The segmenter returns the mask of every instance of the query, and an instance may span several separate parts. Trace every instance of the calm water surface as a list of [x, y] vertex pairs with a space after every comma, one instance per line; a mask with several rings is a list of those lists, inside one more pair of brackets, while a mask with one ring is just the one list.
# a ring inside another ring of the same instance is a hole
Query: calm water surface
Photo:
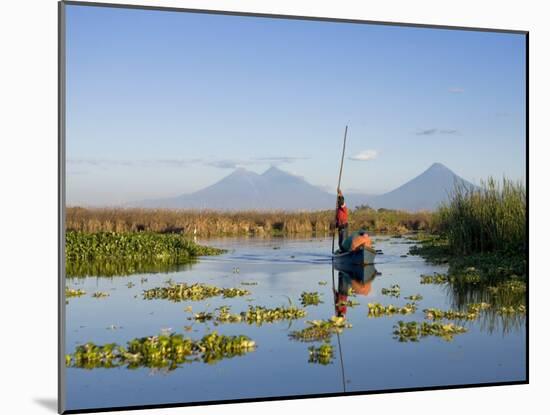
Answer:
[[[305, 320], [330, 318], [335, 312], [332, 282], [333, 272], [329, 254], [331, 239], [240, 238], [212, 239], [198, 242], [228, 249], [228, 253], [218, 257], [203, 258], [197, 263], [170, 273], [144, 274], [122, 277], [93, 277], [68, 279], [67, 286], [86, 290], [87, 296], [68, 299], [66, 326], [66, 351], [71, 354], [78, 345], [91, 341], [97, 344], [116, 342], [124, 345], [133, 338], [159, 334], [163, 330], [186, 334], [196, 340], [213, 330], [229, 335], [247, 335], [257, 343], [256, 351], [211, 365], [196, 361], [172, 371], [145, 368], [130, 370], [123, 367], [107, 369], [67, 369], [67, 409], [158, 404], [293, 395], [315, 394], [524, 380], [526, 375], [525, 360], [525, 319], [482, 318], [474, 322], [458, 323], [469, 328], [467, 333], [458, 335], [450, 342], [435, 337], [423, 338], [417, 343], [402, 343], [393, 338], [393, 325], [398, 321], [424, 320], [423, 309], [433, 307], [448, 309], [456, 307], [456, 299], [445, 285], [420, 285], [420, 275], [446, 271], [446, 267], [430, 265], [419, 257], [406, 256], [411, 242], [401, 238], [375, 237], [376, 248], [384, 252], [377, 256], [376, 270], [380, 273], [363, 290], [365, 294], [353, 297], [360, 305], [347, 308], [346, 317], [353, 327], [345, 331], [331, 340], [335, 353], [333, 363], [326, 365], [308, 363], [308, 346], [315, 343], [302, 343], [289, 339], [289, 332], [306, 327]], [[192, 314], [183, 309], [192, 305], [193, 312], [212, 311], [222, 305], [230, 305], [233, 313], [244, 311], [251, 305], [274, 307], [289, 304], [289, 299], [298, 306], [302, 291], [321, 292], [322, 305], [305, 307], [308, 314], [305, 319], [266, 324], [259, 327], [244, 323], [215, 325], [211, 322], [200, 323], [187, 320]], [[171, 302], [167, 300], [143, 300], [142, 290], [164, 285], [169, 278], [176, 282], [203, 283], [224, 287], [247, 288], [253, 295], [229, 299], [212, 298], [201, 301]], [[409, 302], [403, 298], [413, 294], [423, 295], [415, 315], [368, 318], [368, 302], [401, 305]], [[400, 284], [401, 295], [398, 299], [381, 295], [381, 289]], [[349, 277], [335, 270], [334, 276], [336, 287], [349, 284]], [[94, 291], [107, 291], [111, 296], [100, 299], [90, 297]], [[257, 282], [257, 285], [243, 286], [240, 282]], [[128, 289], [129, 281], [136, 285]]]

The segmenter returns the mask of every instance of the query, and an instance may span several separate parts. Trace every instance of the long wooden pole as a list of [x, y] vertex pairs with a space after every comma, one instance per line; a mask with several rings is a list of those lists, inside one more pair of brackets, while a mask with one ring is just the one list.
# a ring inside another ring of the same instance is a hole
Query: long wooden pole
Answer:
[[[343, 145], [341, 160], [339, 174], [337, 191], [336, 204], [336, 212], [337, 214], [338, 204], [338, 191], [340, 188], [342, 174], [345, 151], [346, 143], [347, 136], [348, 126], [346, 125], [345, 129]], [[334, 253], [335, 238], [336, 226], [333, 231], [332, 238], [332, 253]]]
[[[339, 349], [340, 361], [342, 379], [343, 391], [346, 392], [345, 374], [343, 358], [341, 345], [339, 331], [336, 331]], [[335, 314], [336, 312], [337, 305], [338, 299], [338, 292], [335, 285], [335, 274], [334, 272], [335, 268], [333, 263], [332, 268], [332, 283], [335, 305]]]

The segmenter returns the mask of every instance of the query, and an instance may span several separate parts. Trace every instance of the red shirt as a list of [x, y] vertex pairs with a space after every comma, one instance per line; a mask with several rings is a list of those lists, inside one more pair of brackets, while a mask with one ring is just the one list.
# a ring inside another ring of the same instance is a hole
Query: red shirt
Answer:
[[345, 316], [347, 312], [347, 306], [343, 303], [346, 303], [349, 296], [341, 294], [337, 294], [336, 311], [337, 316], [341, 317], [345, 317]]
[[343, 225], [348, 223], [348, 210], [346, 205], [344, 204], [343, 206], [338, 208], [337, 211], [336, 219], [337, 221], [337, 225]]

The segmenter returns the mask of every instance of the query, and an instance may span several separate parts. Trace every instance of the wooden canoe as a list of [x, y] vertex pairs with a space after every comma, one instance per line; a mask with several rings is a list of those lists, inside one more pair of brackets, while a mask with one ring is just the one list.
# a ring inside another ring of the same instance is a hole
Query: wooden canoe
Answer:
[[367, 265], [374, 264], [376, 254], [376, 250], [368, 247], [364, 247], [358, 250], [350, 252], [337, 253], [333, 254], [332, 260], [336, 267], [340, 267], [350, 265], [358, 265], [362, 266]]

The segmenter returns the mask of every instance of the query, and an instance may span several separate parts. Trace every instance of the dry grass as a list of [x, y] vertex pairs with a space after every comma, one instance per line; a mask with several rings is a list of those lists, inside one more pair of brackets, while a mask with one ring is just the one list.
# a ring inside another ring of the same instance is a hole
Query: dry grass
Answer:
[[[77, 207], [67, 208], [66, 223], [67, 230], [92, 233], [101, 232], [139, 232], [178, 233], [201, 236], [249, 235], [298, 234], [329, 234], [331, 223], [334, 219], [334, 211], [296, 212], [273, 211], [269, 212], [257, 211], [227, 212], [190, 210], [101, 208], [90, 209]], [[367, 209], [358, 209], [350, 213], [350, 225], [352, 229], [366, 228], [369, 232], [401, 234], [412, 231], [430, 231], [432, 226], [432, 215], [428, 212], [412, 213], [381, 209], [377, 210]]]

